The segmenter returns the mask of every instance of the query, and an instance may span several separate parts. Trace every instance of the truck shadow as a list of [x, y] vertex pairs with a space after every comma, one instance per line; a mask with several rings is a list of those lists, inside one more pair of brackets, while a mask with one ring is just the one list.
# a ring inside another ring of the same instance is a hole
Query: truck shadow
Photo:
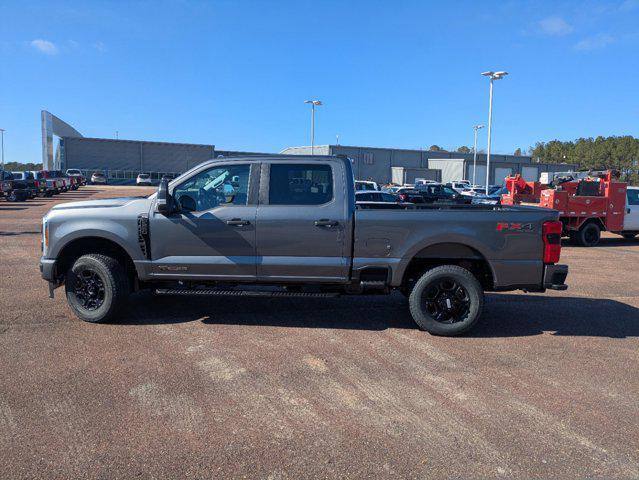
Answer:
[[567, 297], [527, 294], [487, 294], [485, 308], [480, 323], [469, 333], [468, 337], [512, 337], [538, 335], [547, 332], [557, 336], [586, 336], [616, 338], [639, 337], [639, 308], [615, 300], [578, 297]]
[[[417, 328], [409, 313], [407, 300], [398, 293], [388, 296], [357, 296], [330, 298], [258, 298], [236, 297], [164, 297], [147, 294], [135, 295], [130, 299], [128, 311], [118, 323], [143, 325], [181, 323], [195, 321], [208, 325], [273, 326], [277, 327], [347, 329], [380, 331], [391, 328], [412, 329]], [[465, 338], [516, 337], [538, 335], [547, 332], [560, 336], [590, 336], [616, 338], [639, 337], [639, 309], [615, 300], [516, 294], [492, 294], [486, 294], [486, 303], [482, 317], [477, 325]]]

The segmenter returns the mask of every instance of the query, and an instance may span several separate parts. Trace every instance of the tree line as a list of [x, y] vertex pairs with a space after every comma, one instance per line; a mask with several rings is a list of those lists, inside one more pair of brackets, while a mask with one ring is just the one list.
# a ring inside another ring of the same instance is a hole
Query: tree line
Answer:
[[[639, 184], [639, 139], [629, 136], [613, 136], [607, 137], [599, 136], [595, 138], [582, 138], [572, 141], [553, 140], [548, 142], [538, 142], [525, 151], [517, 147], [513, 155], [518, 156], [527, 155], [532, 157], [533, 162], [554, 164], [561, 163], [576, 164], [580, 170], [604, 170], [609, 169], [618, 170], [621, 181], [626, 181], [634, 185]], [[472, 148], [463, 145], [455, 150], [459, 153], [472, 153]], [[435, 145], [436, 149], [443, 150]]]

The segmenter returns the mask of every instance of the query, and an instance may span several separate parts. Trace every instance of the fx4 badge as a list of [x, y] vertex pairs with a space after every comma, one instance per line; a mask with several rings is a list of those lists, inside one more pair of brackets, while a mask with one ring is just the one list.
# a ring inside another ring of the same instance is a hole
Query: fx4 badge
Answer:
[[507, 231], [528, 232], [533, 231], [533, 223], [515, 223], [501, 222], [496, 224], [496, 231]]

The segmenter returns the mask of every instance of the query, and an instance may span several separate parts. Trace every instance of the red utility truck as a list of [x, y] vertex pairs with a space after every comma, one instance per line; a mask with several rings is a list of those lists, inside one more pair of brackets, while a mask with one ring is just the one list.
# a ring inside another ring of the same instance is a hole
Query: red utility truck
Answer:
[[611, 170], [583, 173], [578, 173], [553, 181], [551, 186], [538, 182], [527, 182], [519, 175], [506, 178], [507, 193], [502, 196], [502, 204], [508, 205], [519, 204], [531, 204], [559, 211], [563, 227], [563, 236], [569, 236], [572, 242], [584, 246], [594, 246], [599, 243], [601, 231], [609, 231], [633, 239], [639, 232], [639, 222], [637, 222], [638, 206], [634, 204], [636, 189], [632, 188], [628, 190], [627, 184], [616, 180]]

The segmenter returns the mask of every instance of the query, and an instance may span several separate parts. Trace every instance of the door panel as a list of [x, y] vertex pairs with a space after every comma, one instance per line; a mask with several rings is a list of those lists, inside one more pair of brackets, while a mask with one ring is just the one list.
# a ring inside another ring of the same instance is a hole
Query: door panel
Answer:
[[[256, 205], [241, 207], [221, 207], [205, 212], [190, 212], [175, 214], [168, 217], [156, 212], [151, 217], [151, 250], [153, 257], [152, 275], [155, 277], [190, 276], [224, 279], [254, 280], [256, 275], [255, 230]], [[249, 225], [230, 225], [226, 223], [237, 219], [249, 221]]]
[[624, 218], [624, 230], [631, 231], [639, 231], [639, 188], [628, 188], [627, 192], [627, 196], [626, 211]]
[[216, 166], [200, 171], [171, 189], [173, 197], [182, 207], [181, 211], [168, 216], [155, 212], [151, 213], [150, 228], [152, 263], [152, 276], [157, 278], [188, 277], [206, 279], [221, 279], [254, 281], [256, 277], [256, 218], [257, 208], [254, 202], [249, 202], [249, 184], [254, 186], [256, 182], [249, 182], [253, 170], [260, 165], [238, 164]]
[[287, 281], [344, 282], [348, 280], [350, 268], [350, 251], [345, 247], [350, 240], [351, 221], [348, 216], [343, 186], [339, 190], [336, 185], [344, 185], [341, 170], [317, 162], [303, 163], [298, 161], [294, 163], [279, 162], [264, 166], [262, 180], [264, 194], [260, 196], [260, 204], [257, 211], [257, 230], [256, 235], [258, 262], [257, 271], [258, 279], [265, 281]]

